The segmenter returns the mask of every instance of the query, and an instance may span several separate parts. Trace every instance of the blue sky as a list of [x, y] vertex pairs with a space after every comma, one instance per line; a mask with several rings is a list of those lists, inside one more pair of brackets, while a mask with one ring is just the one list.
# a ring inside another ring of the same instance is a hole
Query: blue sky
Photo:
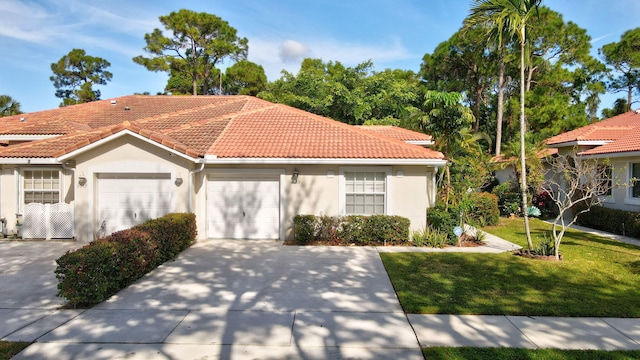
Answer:
[[[289, 0], [235, 0], [231, 1], [213, 0], [190, 1], [148, 0], [135, 1], [53, 0], [0, 0], [0, 47], [3, 51], [0, 61], [0, 94], [9, 95], [21, 103], [23, 111], [28, 112], [56, 108], [61, 101], [54, 96], [55, 90], [49, 78], [52, 74], [49, 66], [74, 48], [84, 49], [89, 55], [103, 57], [111, 63], [112, 81], [100, 88], [103, 99], [147, 91], [153, 94], [163, 90], [167, 78], [166, 74], [150, 72], [130, 59], [143, 53], [144, 34], [161, 27], [158, 17], [183, 8], [212, 13], [227, 21], [238, 30], [238, 35], [249, 39], [249, 59], [263, 66], [270, 81], [279, 78], [282, 68], [296, 73], [303, 57], [321, 58], [325, 61], [339, 61], [350, 67], [371, 58], [377, 71], [395, 67], [418, 71], [423, 54], [432, 52], [439, 43], [446, 40], [459, 28], [469, 9], [472, 0], [319, 0], [311, 1]], [[640, 0], [545, 0], [543, 4], [563, 14], [564, 18], [586, 29], [592, 38], [593, 54], [604, 44], [618, 40], [624, 31], [640, 26]], [[610, 106], [617, 95], [602, 96], [602, 106]]]

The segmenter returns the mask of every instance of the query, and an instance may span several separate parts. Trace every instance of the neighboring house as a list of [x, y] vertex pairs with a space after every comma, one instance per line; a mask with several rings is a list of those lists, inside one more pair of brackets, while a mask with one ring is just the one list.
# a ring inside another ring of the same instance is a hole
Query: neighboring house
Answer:
[[[11, 234], [21, 228], [23, 237], [52, 238], [75, 236], [79, 241], [87, 241], [171, 212], [192, 212], [196, 214], [199, 238], [251, 239], [284, 239], [291, 236], [292, 218], [297, 214], [334, 215], [359, 214], [387, 214], [408, 217], [414, 229], [425, 226], [426, 209], [435, 203], [435, 173], [447, 163], [442, 153], [426, 148], [432, 141], [430, 136], [393, 127], [355, 127], [290, 107], [247, 96], [139, 96], [135, 95], [2, 118], [0, 132], [0, 218], [5, 219], [5, 233]], [[61, 211], [56, 203], [68, 204]]]
[[[500, 185], [501, 184], [507, 182], [512, 182], [519, 185], [519, 179], [517, 178], [515, 170], [513, 164], [521, 160], [517, 157], [509, 157], [507, 158], [501, 155], [499, 156], [495, 156], [491, 158], [491, 163], [495, 164], [494, 176]], [[558, 149], [544, 149], [535, 153], [542, 162], [544, 166], [544, 159], [545, 159], [558, 153]]]
[[609, 179], [603, 179], [612, 183], [613, 187], [612, 191], [602, 197], [603, 206], [630, 211], [640, 211], [640, 181], [634, 181], [640, 178], [640, 111], [630, 111], [550, 138], [546, 140], [547, 146], [558, 149], [561, 154], [565, 154], [576, 151], [581, 157], [607, 160], [603, 162], [610, 165], [609, 174]]

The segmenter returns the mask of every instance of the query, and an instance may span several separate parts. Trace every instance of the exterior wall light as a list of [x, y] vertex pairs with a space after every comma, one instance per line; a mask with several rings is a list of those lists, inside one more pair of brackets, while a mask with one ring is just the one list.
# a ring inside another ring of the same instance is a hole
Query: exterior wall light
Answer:
[[179, 174], [178, 176], [175, 180], [174, 182], [177, 187], [178, 185], [178, 187], [182, 185], [183, 184], [183, 180], [181, 176]]
[[82, 187], [86, 185], [87, 181], [86, 177], [82, 176], [81, 175], [78, 179], [78, 185]]
[[298, 180], [299, 172], [296, 167], [296, 169], [294, 169], [291, 180], [292, 185], [293, 184], [297, 184]]

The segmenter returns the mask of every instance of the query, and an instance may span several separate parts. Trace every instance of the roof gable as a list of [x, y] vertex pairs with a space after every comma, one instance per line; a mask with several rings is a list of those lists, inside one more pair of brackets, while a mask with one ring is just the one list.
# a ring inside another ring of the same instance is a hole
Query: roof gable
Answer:
[[640, 151], [640, 142], [638, 141], [640, 134], [640, 112], [630, 111], [625, 113], [552, 137], [546, 140], [546, 145], [554, 147], [562, 147], [580, 145], [594, 146], [591, 149], [581, 152], [582, 155], [608, 155], [636, 151]]

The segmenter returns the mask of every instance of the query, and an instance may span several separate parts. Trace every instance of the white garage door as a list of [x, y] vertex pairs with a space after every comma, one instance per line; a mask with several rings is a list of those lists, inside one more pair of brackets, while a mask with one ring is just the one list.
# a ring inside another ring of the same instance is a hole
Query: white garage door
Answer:
[[126, 229], [150, 219], [160, 217], [171, 212], [173, 201], [170, 174], [139, 175], [119, 174], [99, 174], [97, 185], [97, 225], [99, 229], [104, 223], [104, 228], [100, 230], [101, 235], [108, 235], [115, 231]]
[[210, 177], [207, 186], [207, 234], [209, 238], [240, 239], [279, 239], [280, 204], [279, 181], [277, 177], [250, 177], [244, 176], [240, 178], [228, 177], [224, 178], [216, 177]]

